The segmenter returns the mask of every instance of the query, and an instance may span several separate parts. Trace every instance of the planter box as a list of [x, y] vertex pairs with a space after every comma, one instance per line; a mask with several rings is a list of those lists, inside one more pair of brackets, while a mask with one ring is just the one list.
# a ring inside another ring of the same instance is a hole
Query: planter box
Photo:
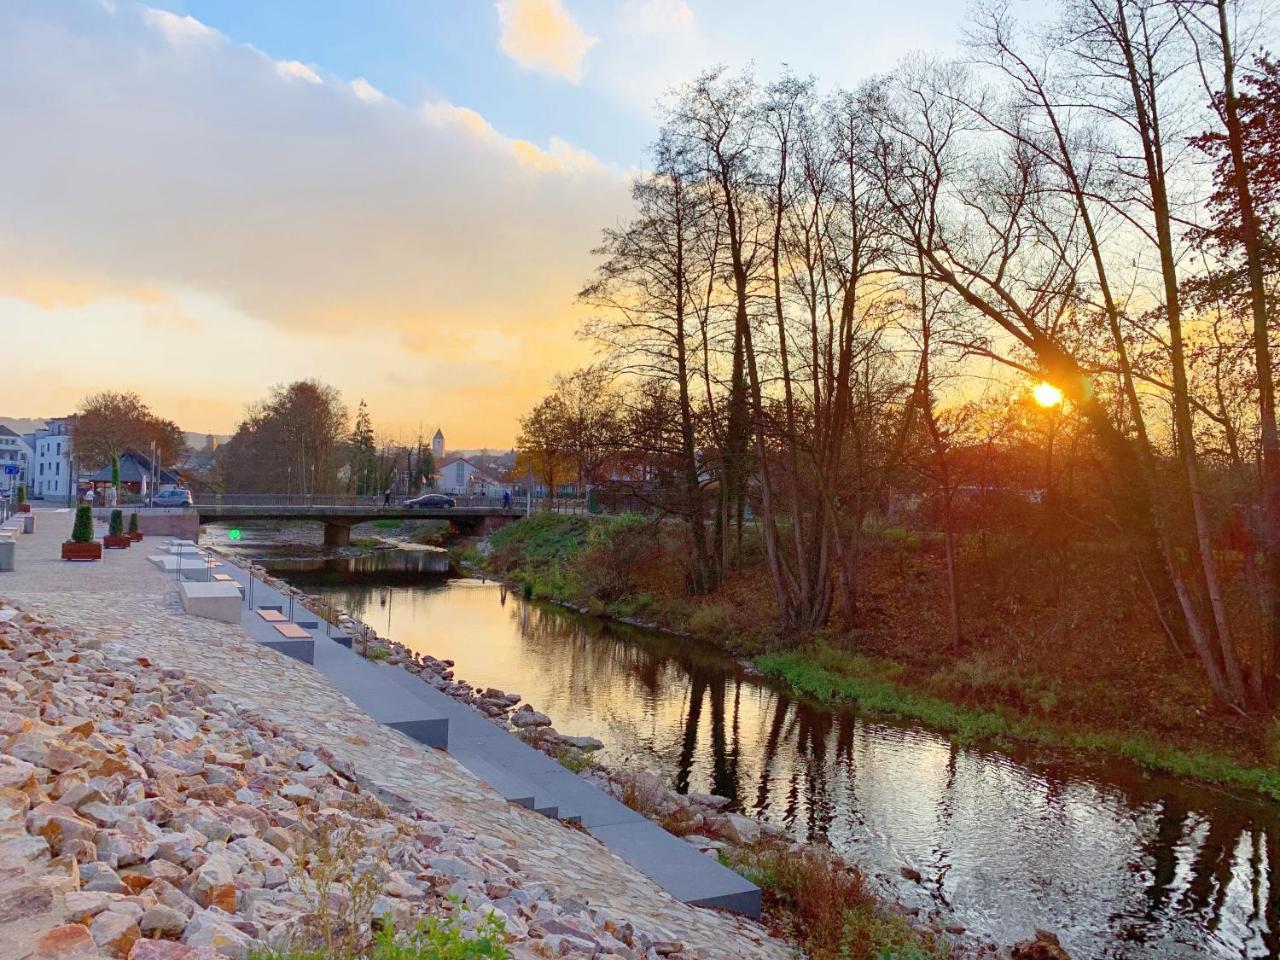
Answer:
[[126, 549], [131, 545], [132, 541], [127, 534], [113, 535], [108, 535], [103, 537], [102, 543], [105, 548], [110, 549]]
[[20, 513], [29, 513], [31, 510], [31, 504], [23, 502], [17, 505], [16, 510]]
[[143, 535], [140, 531], [138, 532], [130, 533], [126, 534], [133, 543], [141, 542], [143, 539]]
[[64, 541], [62, 545], [62, 551], [61, 555], [63, 560], [84, 561], [100, 560], [102, 555], [102, 544], [96, 541], [91, 541], [87, 543], [81, 543], [73, 541]]

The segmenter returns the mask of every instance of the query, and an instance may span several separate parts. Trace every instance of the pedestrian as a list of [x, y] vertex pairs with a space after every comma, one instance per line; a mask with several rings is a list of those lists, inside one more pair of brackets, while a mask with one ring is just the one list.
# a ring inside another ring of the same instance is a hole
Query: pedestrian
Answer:
[[504, 490], [502, 500], [504, 510], [510, 509], [511, 503], [511, 494], [509, 490]]
[[384, 494], [384, 506], [390, 506], [391, 498], [391, 489], [387, 488]]

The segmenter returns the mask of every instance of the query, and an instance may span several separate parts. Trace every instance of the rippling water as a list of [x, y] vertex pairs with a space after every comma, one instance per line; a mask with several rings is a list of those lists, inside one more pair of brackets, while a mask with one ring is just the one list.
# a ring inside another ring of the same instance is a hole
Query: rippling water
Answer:
[[[1075, 958], [1280, 957], [1280, 814], [1275, 805], [1117, 768], [1051, 762], [955, 745], [927, 729], [813, 707], [744, 674], [734, 662], [696, 643], [612, 626], [544, 604], [527, 602], [497, 583], [451, 578], [442, 553], [397, 552], [347, 560], [267, 561], [293, 583], [334, 600], [385, 634], [423, 653], [455, 660], [460, 678], [518, 693], [551, 716], [560, 732], [601, 737], [606, 761], [641, 763], [683, 790], [709, 791], [731, 798], [738, 808], [783, 824], [798, 837], [823, 839], [884, 882], [906, 903], [941, 912], [972, 930], [1007, 944], [1038, 928], [1057, 931]], [[247, 554], [281, 552], [268, 543], [247, 541], [238, 548]], [[901, 878], [902, 866], [920, 871], [920, 884]]]

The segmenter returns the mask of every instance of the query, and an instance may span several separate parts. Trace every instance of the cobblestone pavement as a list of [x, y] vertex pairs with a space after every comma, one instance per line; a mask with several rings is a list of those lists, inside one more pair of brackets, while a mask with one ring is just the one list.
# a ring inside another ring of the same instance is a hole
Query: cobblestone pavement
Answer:
[[0, 574], [0, 598], [100, 637], [107, 649], [148, 658], [159, 666], [179, 668], [313, 744], [325, 746], [354, 767], [371, 784], [412, 801], [437, 816], [508, 843], [531, 878], [555, 884], [559, 899], [573, 898], [605, 907], [644, 923], [652, 931], [701, 950], [708, 958], [789, 958], [793, 949], [768, 935], [759, 924], [728, 914], [691, 907], [679, 902], [587, 834], [508, 803], [447, 754], [426, 748], [377, 723], [356, 707], [314, 669], [252, 643], [237, 626], [188, 616], [182, 611], [174, 584], [145, 560], [159, 545], [145, 541], [123, 551], [105, 551], [102, 562], [69, 564], [58, 559], [58, 546], [69, 534], [72, 519], [69, 511], [38, 510], [36, 533], [18, 537], [17, 572]]

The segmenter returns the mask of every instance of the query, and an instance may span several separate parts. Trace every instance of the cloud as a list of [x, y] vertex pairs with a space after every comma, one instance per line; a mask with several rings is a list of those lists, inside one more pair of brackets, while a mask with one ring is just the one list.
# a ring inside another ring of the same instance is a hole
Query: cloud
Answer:
[[372, 103], [383, 102], [386, 98], [384, 94], [363, 77], [358, 77], [350, 82], [350, 86], [355, 95], [362, 100]]
[[278, 75], [287, 80], [300, 80], [314, 84], [323, 83], [318, 74], [310, 67], [298, 61], [279, 61], [275, 64]]
[[[164, 35], [171, 44], [180, 45], [195, 42], [208, 42], [220, 37], [219, 32], [188, 15], [177, 15], [168, 11], [147, 7], [143, 11], [143, 20], [148, 26]], [[111, 15], [116, 13], [115, 5], [103, 9]]]
[[[183, 315], [204, 325], [198, 353], [240, 354], [261, 383], [244, 388], [237, 401], [253, 399], [267, 384], [294, 375], [325, 375], [351, 397], [384, 395], [384, 418], [443, 419], [449, 410], [502, 435], [556, 367], [577, 357], [574, 293], [591, 272], [600, 230], [627, 210], [628, 177], [558, 139], [541, 145], [506, 137], [476, 112], [446, 103], [412, 108], [387, 97], [375, 105], [354, 85], [285, 79], [275, 59], [199, 24], [122, 1], [113, 17], [92, 0], [56, 4], [0, 4], [0, 127], [7, 135], [0, 156], [0, 297], [20, 298], [59, 331], [73, 308], [86, 335], [57, 348], [77, 383], [95, 382], [94, 331], [110, 339], [89, 315], [127, 297], [145, 311], [143, 291], [162, 290], [181, 298]], [[187, 368], [191, 394], [218, 393], [219, 368]], [[386, 393], [389, 368], [411, 375], [418, 391]], [[137, 351], [162, 355], [175, 344], [154, 336], [140, 340]], [[476, 356], [475, 342], [509, 344], [498, 356]], [[212, 318], [210, 304], [240, 319], [231, 327]], [[350, 360], [356, 342], [370, 345], [358, 367]]]
[[627, 32], [643, 34], [685, 32], [694, 28], [694, 15], [686, 0], [626, 0], [622, 7], [621, 20], [622, 29]]
[[587, 34], [573, 18], [560, 0], [500, 0], [496, 5], [500, 24], [499, 48], [523, 67], [563, 78], [576, 83], [583, 78], [585, 56], [598, 39]]

